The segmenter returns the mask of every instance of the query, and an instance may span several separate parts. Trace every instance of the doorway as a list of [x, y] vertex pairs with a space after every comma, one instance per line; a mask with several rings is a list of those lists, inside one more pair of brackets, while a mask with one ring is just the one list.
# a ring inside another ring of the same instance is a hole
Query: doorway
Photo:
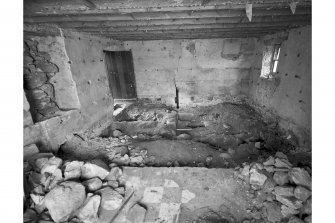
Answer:
[[134, 72], [132, 52], [130, 51], [104, 51], [105, 55], [106, 66], [108, 77], [110, 89], [114, 99], [118, 100], [134, 100], [137, 98], [136, 91], [136, 85]]

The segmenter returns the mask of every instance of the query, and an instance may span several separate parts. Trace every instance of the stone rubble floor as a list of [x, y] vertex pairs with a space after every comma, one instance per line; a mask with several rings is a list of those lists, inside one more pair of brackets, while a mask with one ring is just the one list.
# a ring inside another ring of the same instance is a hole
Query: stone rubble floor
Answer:
[[[116, 126], [109, 126], [101, 132], [77, 134], [63, 144], [57, 154], [50, 154], [25, 163], [25, 174], [27, 185], [25, 184], [25, 222], [42, 222], [99, 223], [111, 222], [120, 223], [156, 222], [163, 223], [223, 223], [263, 223], [270, 222], [311, 223], [311, 153], [297, 148], [293, 140], [287, 140], [286, 135], [280, 135], [270, 122], [265, 123], [255, 111], [243, 105], [227, 103], [211, 107], [207, 110], [197, 109], [191, 113], [177, 113], [169, 108], [161, 105], [140, 106], [134, 105], [121, 112], [116, 119]], [[192, 128], [186, 134], [175, 130], [179, 128]], [[53, 195], [65, 190], [60, 199]], [[67, 196], [73, 196], [71, 206], [67, 200]], [[79, 188], [81, 192], [76, 195], [72, 188]], [[45, 200], [49, 206], [52, 210], [45, 209]], [[70, 181], [66, 174], [74, 174]], [[93, 172], [87, 172], [89, 166]], [[69, 205], [69, 211], [64, 206]]]

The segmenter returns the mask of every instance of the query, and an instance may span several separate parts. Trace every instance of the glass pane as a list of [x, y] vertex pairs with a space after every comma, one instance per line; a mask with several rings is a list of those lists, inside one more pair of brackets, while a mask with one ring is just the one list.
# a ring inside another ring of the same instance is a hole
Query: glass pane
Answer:
[[274, 64], [272, 73], [273, 71], [273, 73], [277, 72], [277, 67], [278, 61], [275, 61]]

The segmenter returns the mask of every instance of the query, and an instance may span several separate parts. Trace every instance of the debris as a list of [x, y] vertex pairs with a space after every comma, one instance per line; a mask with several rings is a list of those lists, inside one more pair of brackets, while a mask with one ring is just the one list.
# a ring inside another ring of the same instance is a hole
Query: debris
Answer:
[[82, 206], [78, 211], [76, 215], [79, 219], [85, 223], [88, 223], [95, 222], [98, 217], [97, 214], [101, 199], [102, 198], [98, 195], [93, 195], [95, 196], [88, 197]]
[[218, 156], [224, 159], [231, 159], [231, 155], [228, 153], [222, 153]]
[[118, 167], [113, 167], [110, 171], [108, 175], [106, 176], [105, 180], [109, 181], [113, 180], [117, 180], [122, 174], [122, 170]]
[[107, 170], [101, 167], [94, 164], [89, 163], [85, 163], [81, 168], [81, 172], [83, 180], [84, 179], [90, 179], [95, 177], [99, 177], [102, 180], [106, 178], [106, 176], [110, 173]]
[[288, 197], [284, 196], [276, 195], [276, 200], [285, 205], [289, 207], [294, 209], [298, 209], [302, 207], [303, 205], [302, 206], [302, 201], [295, 199], [297, 198], [292, 197]]
[[275, 172], [273, 176], [274, 181], [279, 185], [281, 186], [289, 182], [289, 175], [287, 173], [283, 172]]
[[258, 171], [259, 170], [253, 169], [250, 172], [250, 184], [261, 186], [263, 186], [263, 185], [265, 182], [267, 178], [267, 176], [266, 176]]
[[130, 163], [137, 164], [141, 164], [143, 161], [143, 157], [141, 156], [138, 156], [134, 157], [130, 157]]
[[260, 149], [261, 147], [261, 143], [259, 142], [255, 142], [255, 148]]
[[98, 191], [97, 191], [101, 196], [101, 208], [105, 209], [106, 210], [115, 210], [119, 208], [121, 206], [123, 198], [121, 195], [111, 188], [110, 187], [106, 187], [104, 188], [103, 188]]
[[274, 194], [277, 195], [291, 197], [289, 196], [294, 196], [294, 187], [290, 186], [276, 186], [274, 189]]
[[301, 168], [299, 168], [295, 167], [297, 168], [292, 168], [290, 172], [288, 173], [291, 181], [295, 183], [297, 185], [299, 185], [307, 187], [309, 189], [311, 189], [311, 178], [308, 172], [305, 170]]
[[269, 157], [268, 158], [265, 162], [263, 162], [264, 167], [265, 166], [271, 166], [275, 164], [275, 159], [271, 156]]
[[276, 183], [273, 179], [272, 177], [268, 177], [268, 178], [265, 182], [263, 186], [263, 189], [267, 192], [272, 192], [274, 189], [276, 185]]
[[93, 192], [100, 189], [102, 186], [102, 181], [97, 177], [90, 179], [83, 182], [83, 184], [86, 188], [89, 191]]
[[304, 221], [299, 218], [295, 216], [294, 216], [290, 217], [290, 218], [288, 222], [289, 223], [306, 223]]
[[74, 179], [79, 179], [81, 176], [81, 167], [83, 166], [84, 162], [77, 161], [73, 161], [71, 162], [66, 162], [63, 167], [64, 169], [64, 174], [65, 180]]
[[275, 166], [278, 168], [288, 168], [288, 169], [292, 168], [292, 164], [288, 161], [285, 159], [276, 158], [275, 161]]
[[283, 218], [288, 218], [294, 215], [295, 215], [299, 214], [299, 210], [294, 209], [289, 207], [285, 205], [282, 205], [281, 208], [281, 212], [283, 216]]
[[84, 186], [79, 183], [73, 182], [63, 182], [50, 191], [45, 197], [44, 202], [45, 207], [49, 210], [50, 215], [55, 222], [60, 222], [67, 221], [71, 214], [79, 208], [85, 200], [86, 196], [85, 190]]
[[284, 159], [288, 160], [288, 158], [284, 153], [280, 152], [276, 152], [275, 157], [282, 159]]
[[112, 134], [112, 136], [116, 138], [121, 136], [124, 134], [122, 132], [118, 130], [114, 130]]
[[125, 188], [123, 187], [120, 187], [113, 189], [121, 195], [124, 196], [125, 194]]
[[312, 221], [312, 216], [310, 215], [308, 216], [303, 220], [307, 223], [311, 223]]
[[107, 183], [108, 185], [114, 189], [118, 188], [118, 184], [119, 185], [117, 180], [109, 180]]
[[312, 201], [310, 197], [308, 200], [304, 202], [303, 207], [301, 211], [301, 213], [310, 215], [311, 213], [312, 215]]
[[23, 222], [35, 222], [35, 219], [37, 219], [37, 215], [35, 211], [32, 209], [28, 208], [24, 213], [23, 218]]
[[274, 202], [265, 202], [264, 205], [267, 211], [267, 219], [271, 222], [280, 222], [282, 217], [281, 209], [279, 205]]
[[213, 157], [211, 156], [207, 156], [205, 161], [207, 166], [209, 166], [211, 163], [213, 159]]
[[297, 186], [294, 191], [294, 196], [298, 199], [304, 201], [306, 201], [311, 195], [311, 191], [307, 189], [306, 188], [301, 186]]

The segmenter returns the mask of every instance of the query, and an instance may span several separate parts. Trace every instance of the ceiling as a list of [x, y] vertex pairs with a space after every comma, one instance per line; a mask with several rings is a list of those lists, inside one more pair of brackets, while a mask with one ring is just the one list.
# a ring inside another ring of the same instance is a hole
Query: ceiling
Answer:
[[[69, 29], [96, 35], [101, 35], [120, 40], [145, 40], [168, 39], [190, 39], [213, 38], [231, 38], [258, 37], [292, 28], [311, 24], [311, 0], [24, 0], [24, 23], [28, 25], [32, 24], [43, 25], [54, 24], [64, 29]], [[250, 22], [246, 14], [246, 3], [252, 3], [252, 19]], [[298, 1], [294, 15], [290, 8], [291, 1]]]

